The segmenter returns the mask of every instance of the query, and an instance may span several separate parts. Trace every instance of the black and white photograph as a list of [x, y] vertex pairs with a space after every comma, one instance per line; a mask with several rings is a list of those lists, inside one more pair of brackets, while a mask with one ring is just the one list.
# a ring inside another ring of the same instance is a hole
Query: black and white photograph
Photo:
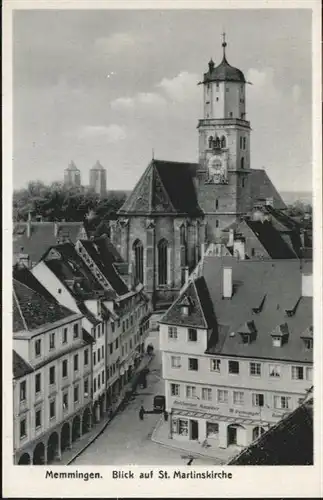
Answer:
[[77, 8], [78, 1], [70, 8], [23, 7], [23, 1], [11, 13], [12, 134], [12, 188], [7, 209], [12, 221], [7, 291], [12, 297], [10, 320], [12, 331], [12, 366], [5, 391], [11, 391], [12, 439], [8, 453], [17, 478], [23, 464], [32, 472], [44, 468], [43, 478], [77, 478], [79, 487], [96, 466], [111, 466], [107, 481], [122, 480], [139, 479], [138, 466], [145, 466], [145, 480], [182, 479], [209, 480], [232, 477], [232, 466], [278, 466], [318, 466], [314, 437], [315, 336], [320, 337], [321, 325], [314, 321], [315, 268], [314, 194], [320, 199], [320, 187], [314, 163], [313, 77], [313, 1], [300, 8], [246, 8], [225, 8], [222, 1], [209, 8], [178, 8], [110, 7], [108, 0], [99, 8]]

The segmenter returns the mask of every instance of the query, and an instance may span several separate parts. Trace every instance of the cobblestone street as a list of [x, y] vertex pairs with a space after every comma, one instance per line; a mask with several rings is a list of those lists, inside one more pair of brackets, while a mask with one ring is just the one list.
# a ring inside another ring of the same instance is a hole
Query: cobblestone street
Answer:
[[[139, 411], [141, 404], [148, 411], [153, 409], [153, 399], [156, 394], [164, 394], [164, 386], [161, 377], [161, 356], [158, 350], [157, 331], [154, 336], [149, 339], [149, 343], [153, 343], [156, 354], [154, 359], [150, 365], [150, 372], [147, 378], [147, 388], [143, 390], [139, 388], [137, 393], [122, 412], [118, 413], [105, 430], [82, 454], [73, 461], [71, 465], [186, 465], [189, 460], [188, 454], [183, 452], [165, 447], [151, 441], [151, 436], [160, 418], [160, 414], [145, 414], [143, 422], [139, 418]], [[198, 458], [199, 465], [203, 463], [211, 465], [217, 462]]]

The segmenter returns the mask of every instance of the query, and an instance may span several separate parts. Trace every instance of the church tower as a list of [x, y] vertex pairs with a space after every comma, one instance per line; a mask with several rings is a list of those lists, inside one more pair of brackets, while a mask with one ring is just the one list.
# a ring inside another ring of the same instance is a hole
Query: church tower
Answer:
[[197, 173], [197, 187], [199, 203], [205, 214], [208, 225], [209, 238], [213, 239], [221, 230], [250, 209], [250, 189], [248, 181], [250, 170], [250, 124], [246, 116], [246, 103], [245, 90], [246, 82], [243, 72], [229, 64], [226, 57], [226, 47], [225, 34], [223, 34], [223, 57], [221, 62], [217, 67], [211, 58], [208, 65], [209, 69], [200, 83], [203, 87], [203, 97], [204, 117], [198, 122], [199, 140], [199, 165]]

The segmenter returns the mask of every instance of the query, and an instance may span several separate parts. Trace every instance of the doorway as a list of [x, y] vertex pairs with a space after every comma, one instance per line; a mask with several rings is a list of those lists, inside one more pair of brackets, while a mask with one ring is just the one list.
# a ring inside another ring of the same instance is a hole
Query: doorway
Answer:
[[237, 428], [235, 427], [229, 426], [228, 429], [228, 446], [232, 445], [236, 445], [237, 443]]
[[193, 440], [198, 440], [198, 421], [194, 420], [190, 420], [190, 439]]

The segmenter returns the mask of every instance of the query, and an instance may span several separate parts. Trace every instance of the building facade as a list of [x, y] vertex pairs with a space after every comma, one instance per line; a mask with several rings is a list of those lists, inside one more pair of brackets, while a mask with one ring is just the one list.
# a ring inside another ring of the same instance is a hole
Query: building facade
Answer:
[[115, 405], [122, 395], [126, 386], [132, 380], [143, 354], [145, 339], [149, 322], [150, 305], [148, 299], [143, 293], [141, 284], [134, 285], [131, 271], [106, 236], [95, 240], [79, 240], [76, 245], [64, 244], [50, 249], [40, 262], [31, 271], [43, 285], [62, 304], [75, 311], [83, 314], [82, 326], [94, 339], [92, 350], [93, 417], [98, 420]]
[[89, 180], [89, 185], [90, 189], [94, 190], [94, 192], [101, 196], [105, 196], [106, 194], [106, 171], [100, 163], [98, 160], [95, 165], [90, 169]]
[[170, 415], [169, 433], [173, 439], [198, 441], [202, 446], [226, 448], [230, 446], [243, 447], [251, 443], [288, 413], [297, 408], [312, 385], [312, 361], [313, 337], [311, 265], [307, 263], [301, 270], [298, 261], [240, 261], [230, 257], [220, 259], [206, 256], [200, 277], [187, 284], [176, 301], [160, 320], [160, 338], [162, 354], [163, 374], [165, 382], [166, 408]]
[[75, 313], [60, 305], [55, 300], [50, 301], [21, 282], [14, 280], [13, 299], [13, 387], [14, 463], [25, 465], [43, 465], [60, 459], [63, 451], [71, 447], [74, 442], [90, 429], [92, 422], [91, 416], [92, 410], [92, 353], [92, 339], [82, 329], [82, 315]]
[[216, 67], [212, 59], [201, 83], [203, 87], [204, 115], [198, 122], [199, 148], [198, 163], [163, 161], [153, 159], [119, 212], [119, 219], [111, 222], [111, 237], [126, 262], [133, 263], [136, 275], [143, 284], [155, 307], [162, 309], [168, 307], [178, 294], [187, 274], [194, 268], [204, 251], [205, 246], [216, 241], [224, 229], [251, 210], [254, 204], [259, 198], [267, 200], [276, 208], [281, 208], [285, 205], [264, 170], [252, 169], [250, 163], [250, 123], [247, 119], [245, 91], [246, 81], [242, 72], [228, 63], [225, 52], [227, 44], [223, 42], [223, 61]]
[[71, 161], [69, 165], [64, 171], [64, 184], [67, 188], [80, 187], [81, 185], [81, 174], [79, 169], [78, 169], [73, 161]]

